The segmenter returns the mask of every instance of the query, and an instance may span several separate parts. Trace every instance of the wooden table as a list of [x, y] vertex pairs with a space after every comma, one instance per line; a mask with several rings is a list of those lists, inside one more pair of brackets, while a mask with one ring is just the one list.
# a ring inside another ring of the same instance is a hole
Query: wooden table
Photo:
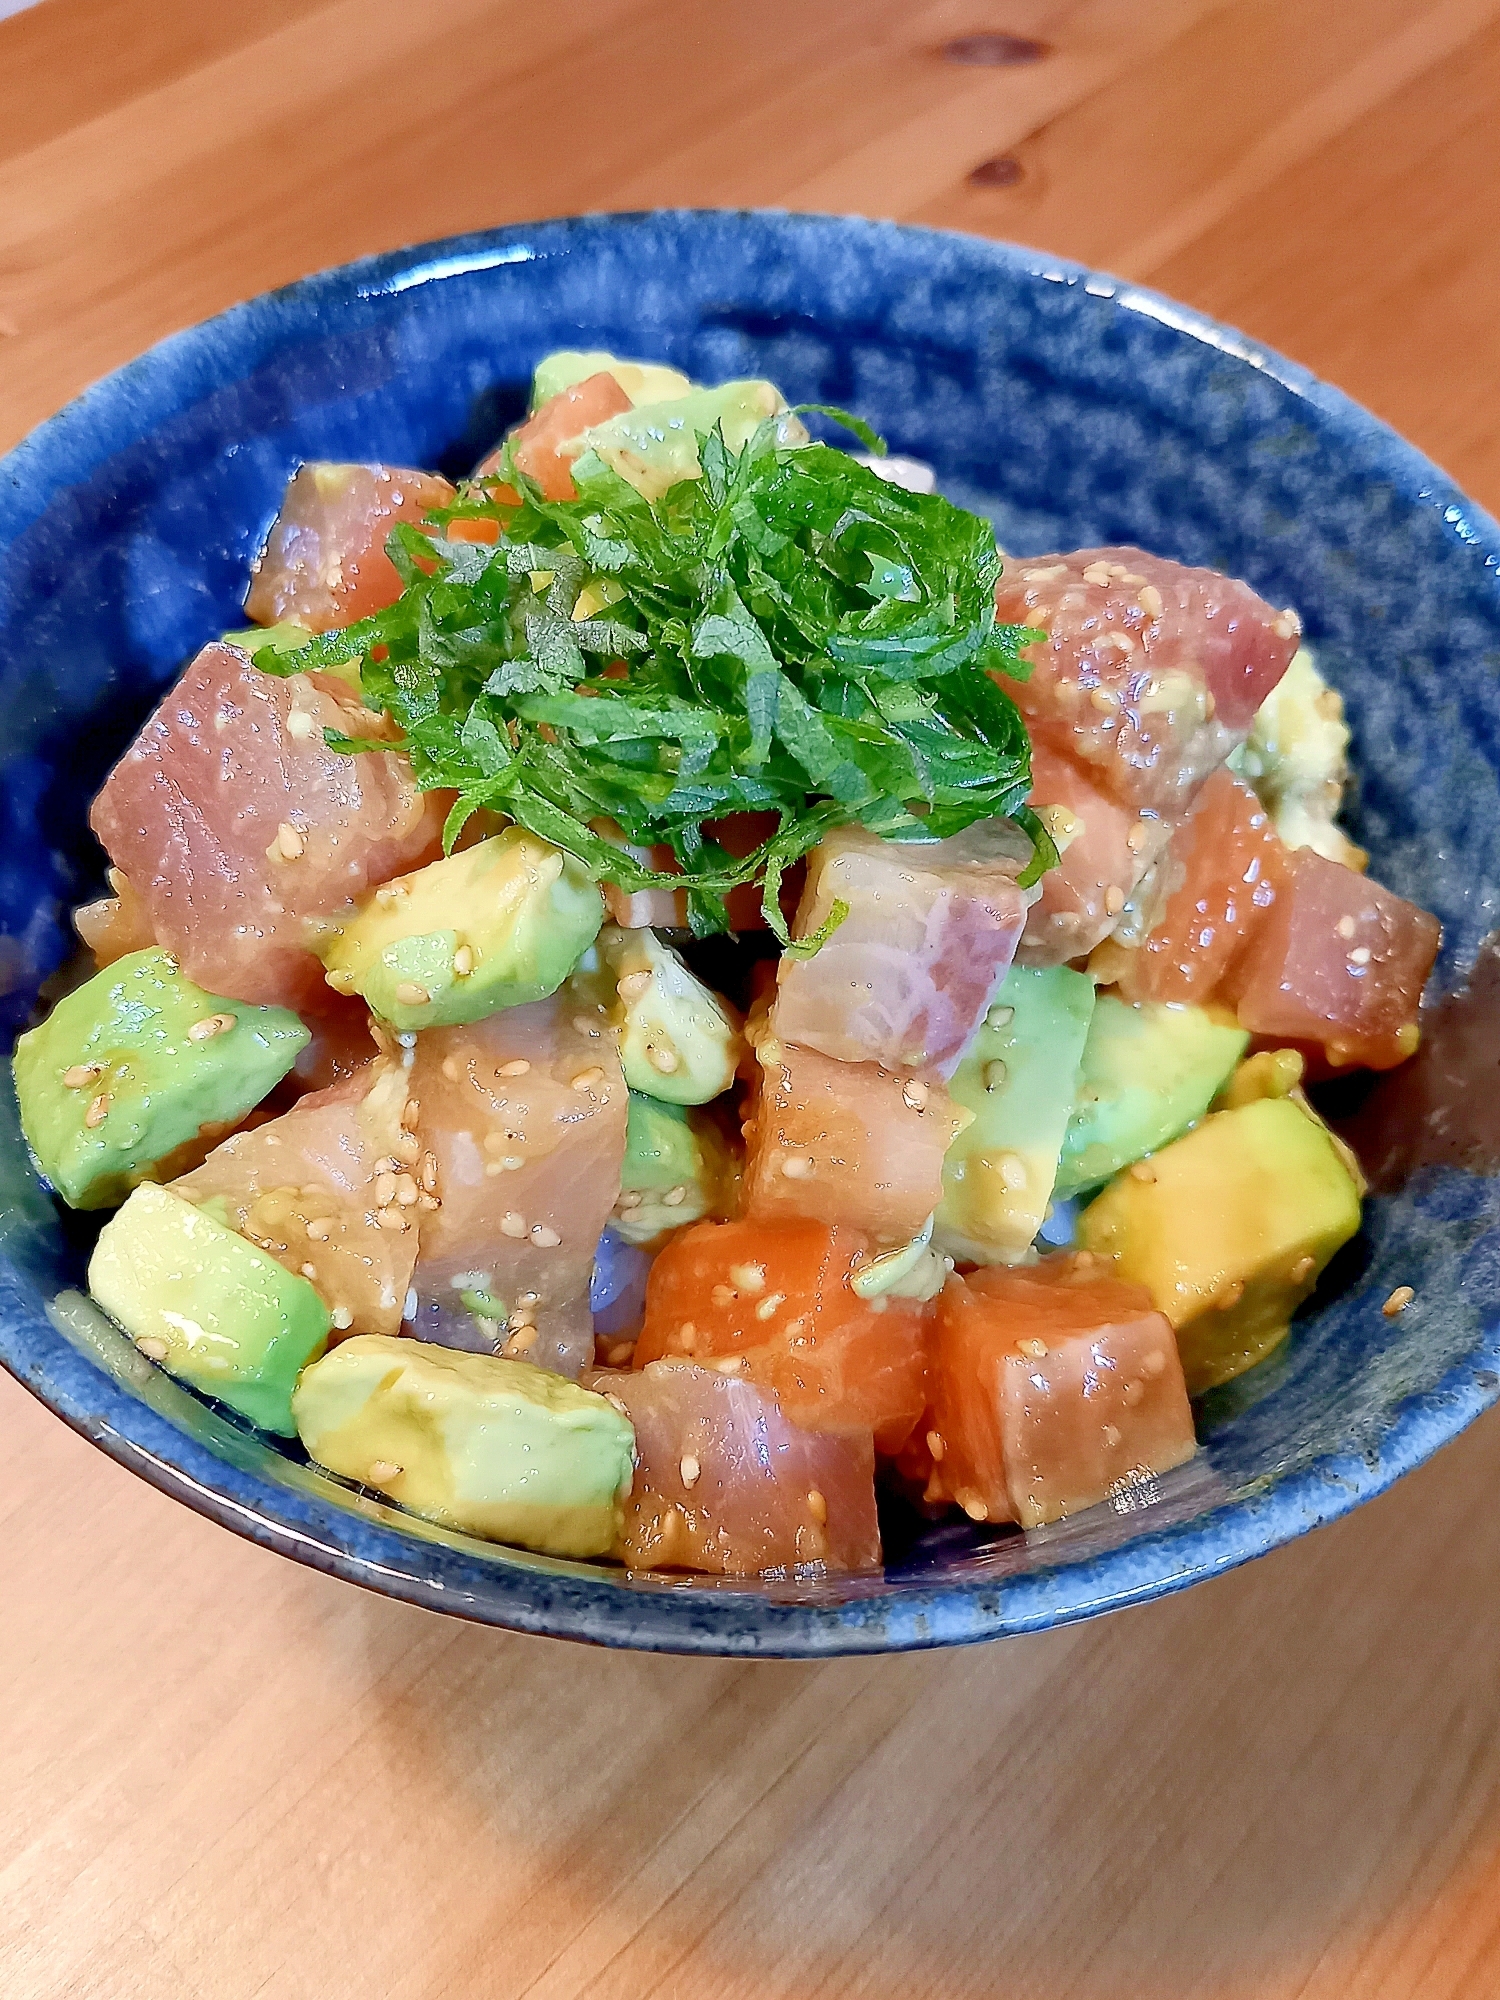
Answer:
[[[507, 1637], [387, 1603], [259, 1552], [137, 1484], [0, 1380], [0, 1993], [7, 2000], [511, 2000], [859, 1996], [1432, 2000], [1500, 1992], [1500, 1421], [1492, 1419], [1359, 1516], [1215, 1584], [1104, 1622], [981, 1651], [811, 1666], [668, 1661]], [[859, 209], [1024, 239], [1149, 282], [1236, 322], [1339, 382], [1414, 438], [1492, 509], [1500, 494], [1500, 0], [553, 0], [538, 13], [488, 0], [49, 0], [0, 27], [0, 447], [148, 342], [252, 292], [360, 253], [509, 218], [671, 202]]]

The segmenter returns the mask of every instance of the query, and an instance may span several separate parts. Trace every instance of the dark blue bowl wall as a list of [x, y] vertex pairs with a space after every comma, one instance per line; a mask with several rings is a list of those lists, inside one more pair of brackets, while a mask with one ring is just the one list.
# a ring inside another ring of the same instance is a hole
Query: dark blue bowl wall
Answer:
[[[521, 410], [532, 362], [549, 347], [598, 346], [665, 359], [704, 379], [768, 374], [792, 397], [856, 408], [903, 451], [933, 461], [947, 493], [989, 514], [1014, 553], [1121, 540], [1244, 575], [1272, 600], [1295, 605], [1351, 712], [1361, 781], [1354, 823], [1381, 880], [1438, 911], [1446, 927], [1442, 977], [1451, 986], [1493, 924], [1500, 873], [1497, 531], [1407, 446], [1304, 373], [1163, 300], [1003, 246], [855, 222], [730, 214], [552, 222], [387, 257], [271, 295], [156, 350], [73, 405], [10, 456], [0, 483], [0, 832], [0, 990], [13, 1029], [68, 946], [66, 909], [96, 883], [102, 861], [84, 826], [85, 803], [161, 688], [202, 641], [240, 618], [248, 565], [290, 472], [305, 457], [372, 458], [464, 471]], [[772, 1650], [931, 1643], [1051, 1622], [1191, 1580], [1327, 1518], [1416, 1462], [1496, 1394], [1490, 1336], [1500, 1299], [1494, 1184], [1475, 1173], [1436, 1169], [1373, 1208], [1349, 1288], [1303, 1327], [1290, 1353], [1209, 1410], [1209, 1452], [1144, 1516], [1094, 1516], [1037, 1537], [987, 1544], [969, 1528], [928, 1533], [892, 1568], [890, 1588], [771, 1593], [646, 1582], [494, 1555], [458, 1538], [396, 1534], [391, 1509], [332, 1505], [327, 1485], [226, 1424], [78, 1314], [65, 1338], [42, 1316], [43, 1297], [81, 1277], [80, 1237], [25, 1187], [11, 1119], [11, 1265], [0, 1268], [0, 1356], [66, 1415], [150, 1475], [270, 1541], [402, 1593], [495, 1619], [629, 1643]], [[1417, 1285], [1419, 1305], [1386, 1322], [1377, 1304], [1397, 1282]]]

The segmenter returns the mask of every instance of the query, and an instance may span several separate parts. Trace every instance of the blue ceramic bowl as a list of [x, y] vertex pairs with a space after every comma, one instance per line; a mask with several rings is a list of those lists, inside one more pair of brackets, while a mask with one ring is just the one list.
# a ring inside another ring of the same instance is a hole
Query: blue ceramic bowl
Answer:
[[[532, 361], [550, 348], [596, 346], [668, 360], [702, 379], [769, 375], [792, 397], [858, 409], [901, 451], [933, 462], [948, 494], [990, 515], [1011, 552], [1124, 542], [1245, 576], [1272, 601], [1295, 605], [1352, 715], [1360, 782], [1352, 823], [1380, 878], [1443, 917], [1439, 989], [1459, 987], [1493, 923], [1500, 880], [1500, 531], [1392, 432], [1294, 366], [1173, 303], [1027, 250], [863, 221], [760, 214], [666, 213], [522, 225], [371, 260], [256, 300], [156, 348], [47, 422], [0, 466], [0, 777], [0, 988], [12, 1033], [69, 947], [68, 907], [96, 886], [103, 865], [84, 824], [88, 799], [164, 686], [202, 642], [240, 619], [247, 569], [291, 470], [304, 458], [372, 458], [463, 472], [521, 410]], [[1378, 1090], [1363, 1116], [1383, 1169], [1360, 1240], [1278, 1358], [1204, 1406], [1200, 1458], [1130, 1514], [1106, 1508], [1028, 1537], [892, 1522], [884, 1579], [801, 1586], [640, 1577], [518, 1554], [435, 1529], [342, 1487], [153, 1370], [80, 1296], [89, 1230], [59, 1213], [30, 1175], [9, 1104], [0, 1156], [0, 1361], [53, 1410], [132, 1470], [251, 1539], [373, 1589], [498, 1625], [648, 1648], [796, 1655], [922, 1647], [1032, 1630], [1158, 1595], [1230, 1567], [1347, 1511], [1429, 1455], [1497, 1398], [1500, 1194], [1482, 1134], [1449, 1115], [1438, 1147], [1426, 1115], [1445, 1089], [1440, 1047]], [[1389, 1320], [1380, 1305], [1398, 1283], [1416, 1287], [1415, 1305]], [[1467, 1004], [1443, 1016], [1462, 1041]]]

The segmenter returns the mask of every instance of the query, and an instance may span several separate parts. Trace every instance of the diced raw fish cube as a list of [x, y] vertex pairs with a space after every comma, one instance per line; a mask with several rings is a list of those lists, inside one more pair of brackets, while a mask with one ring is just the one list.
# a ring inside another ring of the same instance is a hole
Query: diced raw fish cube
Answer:
[[952, 1072], [1013, 958], [1029, 902], [1015, 881], [1029, 860], [1029, 843], [1009, 821], [983, 822], [948, 840], [926, 843], [890, 842], [852, 825], [830, 834], [809, 857], [807, 883], [794, 927], [799, 937], [815, 934], [842, 901], [848, 914], [811, 958], [782, 957], [772, 1020], [774, 1034], [838, 1060]]
[[341, 754], [325, 747], [325, 727], [362, 737], [383, 728], [342, 681], [324, 675], [281, 678], [261, 673], [236, 648], [216, 643], [200, 652], [114, 769], [90, 810], [90, 824], [147, 914], [155, 939], [178, 958], [186, 975], [211, 990], [250, 1001], [318, 1012], [333, 998], [306, 940], [307, 920], [329, 916], [371, 887], [438, 857], [451, 793], [420, 793], [406, 757], [393, 753]]
[[1004, 684], [1026, 719], [1034, 742], [1079, 759], [1106, 792], [1123, 804], [1177, 814], [1186, 808], [1198, 786], [1246, 735], [1255, 712], [1283, 675], [1297, 647], [1300, 627], [1294, 613], [1275, 610], [1243, 582], [1124, 546], [1039, 557], [1006, 566], [996, 594], [1000, 622], [1041, 628], [1047, 636], [1028, 650], [1031, 678]]
[[683, 1361], [660, 1360], [639, 1371], [598, 1370], [584, 1376], [585, 1385], [622, 1403], [635, 1428], [637, 1464], [618, 1554], [633, 1569], [689, 1569], [727, 1575], [785, 1574], [808, 1571], [871, 1571], [880, 1568], [881, 1551], [873, 1482], [874, 1454], [868, 1430], [836, 1434], [804, 1429], [788, 1420], [774, 1394], [739, 1376]]
[[1041, 877], [1038, 899], [1028, 912], [1017, 956], [1017, 962], [1043, 970], [1084, 957], [1114, 930], [1138, 882], [1167, 839], [1168, 829], [1158, 813], [1132, 811], [1105, 796], [1074, 761], [1038, 744], [1032, 748], [1032, 802], [1048, 825], [1060, 854], [1059, 864]]
[[456, 491], [446, 479], [419, 471], [375, 465], [318, 462], [303, 465], [290, 481], [279, 514], [255, 563], [245, 609], [252, 620], [267, 627], [285, 621], [319, 632], [347, 626], [388, 606], [401, 594], [402, 583], [384, 548], [392, 526], [398, 519], [420, 524], [431, 511], [452, 502]]

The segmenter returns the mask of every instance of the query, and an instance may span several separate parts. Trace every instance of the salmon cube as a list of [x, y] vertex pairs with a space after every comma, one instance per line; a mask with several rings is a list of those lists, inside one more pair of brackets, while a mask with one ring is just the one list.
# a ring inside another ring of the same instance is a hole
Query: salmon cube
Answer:
[[1166, 841], [1169, 830], [1158, 813], [1130, 811], [1105, 795], [1073, 761], [1039, 744], [1032, 747], [1033, 803], [1049, 826], [1059, 853], [1059, 863], [1041, 878], [1038, 899], [1028, 912], [1016, 961], [1042, 970], [1083, 958], [1114, 930], [1135, 887]]
[[1282, 889], [1228, 981], [1226, 991], [1245, 1029], [1268, 1040], [1322, 1047], [1330, 1067], [1390, 1068], [1410, 1057], [1419, 1043], [1418, 1009], [1440, 940], [1439, 920], [1357, 872], [1308, 848], [1287, 856]]
[[289, 483], [280, 512], [255, 563], [245, 611], [254, 622], [268, 626], [287, 621], [317, 632], [345, 627], [390, 605], [401, 594], [402, 583], [384, 548], [395, 521], [419, 522], [455, 498], [455, 488], [444, 478], [418, 471], [380, 465], [320, 463], [304, 464]]
[[645, 1316], [633, 1359], [636, 1368], [668, 1356], [738, 1360], [745, 1375], [774, 1391], [790, 1419], [809, 1428], [871, 1430], [880, 1455], [897, 1453], [923, 1414], [927, 1401], [926, 1306], [912, 1298], [861, 1298], [850, 1281], [873, 1256], [872, 1239], [858, 1231], [808, 1220], [703, 1222], [675, 1236], [656, 1257], [647, 1285]]
[[803, 1429], [789, 1420], [773, 1393], [744, 1378], [680, 1360], [659, 1360], [638, 1371], [597, 1370], [585, 1376], [584, 1384], [621, 1404], [635, 1428], [637, 1466], [617, 1554], [632, 1570], [685, 1569], [724, 1575], [780, 1575], [879, 1569], [881, 1549], [874, 1491], [874, 1455], [868, 1430], [836, 1434]]
[[[632, 408], [631, 400], [612, 373], [601, 372], [570, 385], [540, 405], [509, 439], [512, 458], [518, 470], [537, 484], [546, 500], [565, 501], [577, 498], [570, 467], [582, 451], [582, 432]], [[476, 479], [498, 470], [506, 451], [501, 445], [476, 468]]]
[[1188, 1460], [1196, 1449], [1191, 1413], [1172, 1329], [1144, 1289], [1101, 1274], [1095, 1261], [1061, 1254], [1032, 1267], [992, 1268], [949, 1281], [938, 1301], [932, 1348], [934, 1397], [927, 1443], [934, 1466], [928, 1495], [952, 1499], [976, 1520], [1015, 1521], [1028, 1528], [1065, 1518]]

